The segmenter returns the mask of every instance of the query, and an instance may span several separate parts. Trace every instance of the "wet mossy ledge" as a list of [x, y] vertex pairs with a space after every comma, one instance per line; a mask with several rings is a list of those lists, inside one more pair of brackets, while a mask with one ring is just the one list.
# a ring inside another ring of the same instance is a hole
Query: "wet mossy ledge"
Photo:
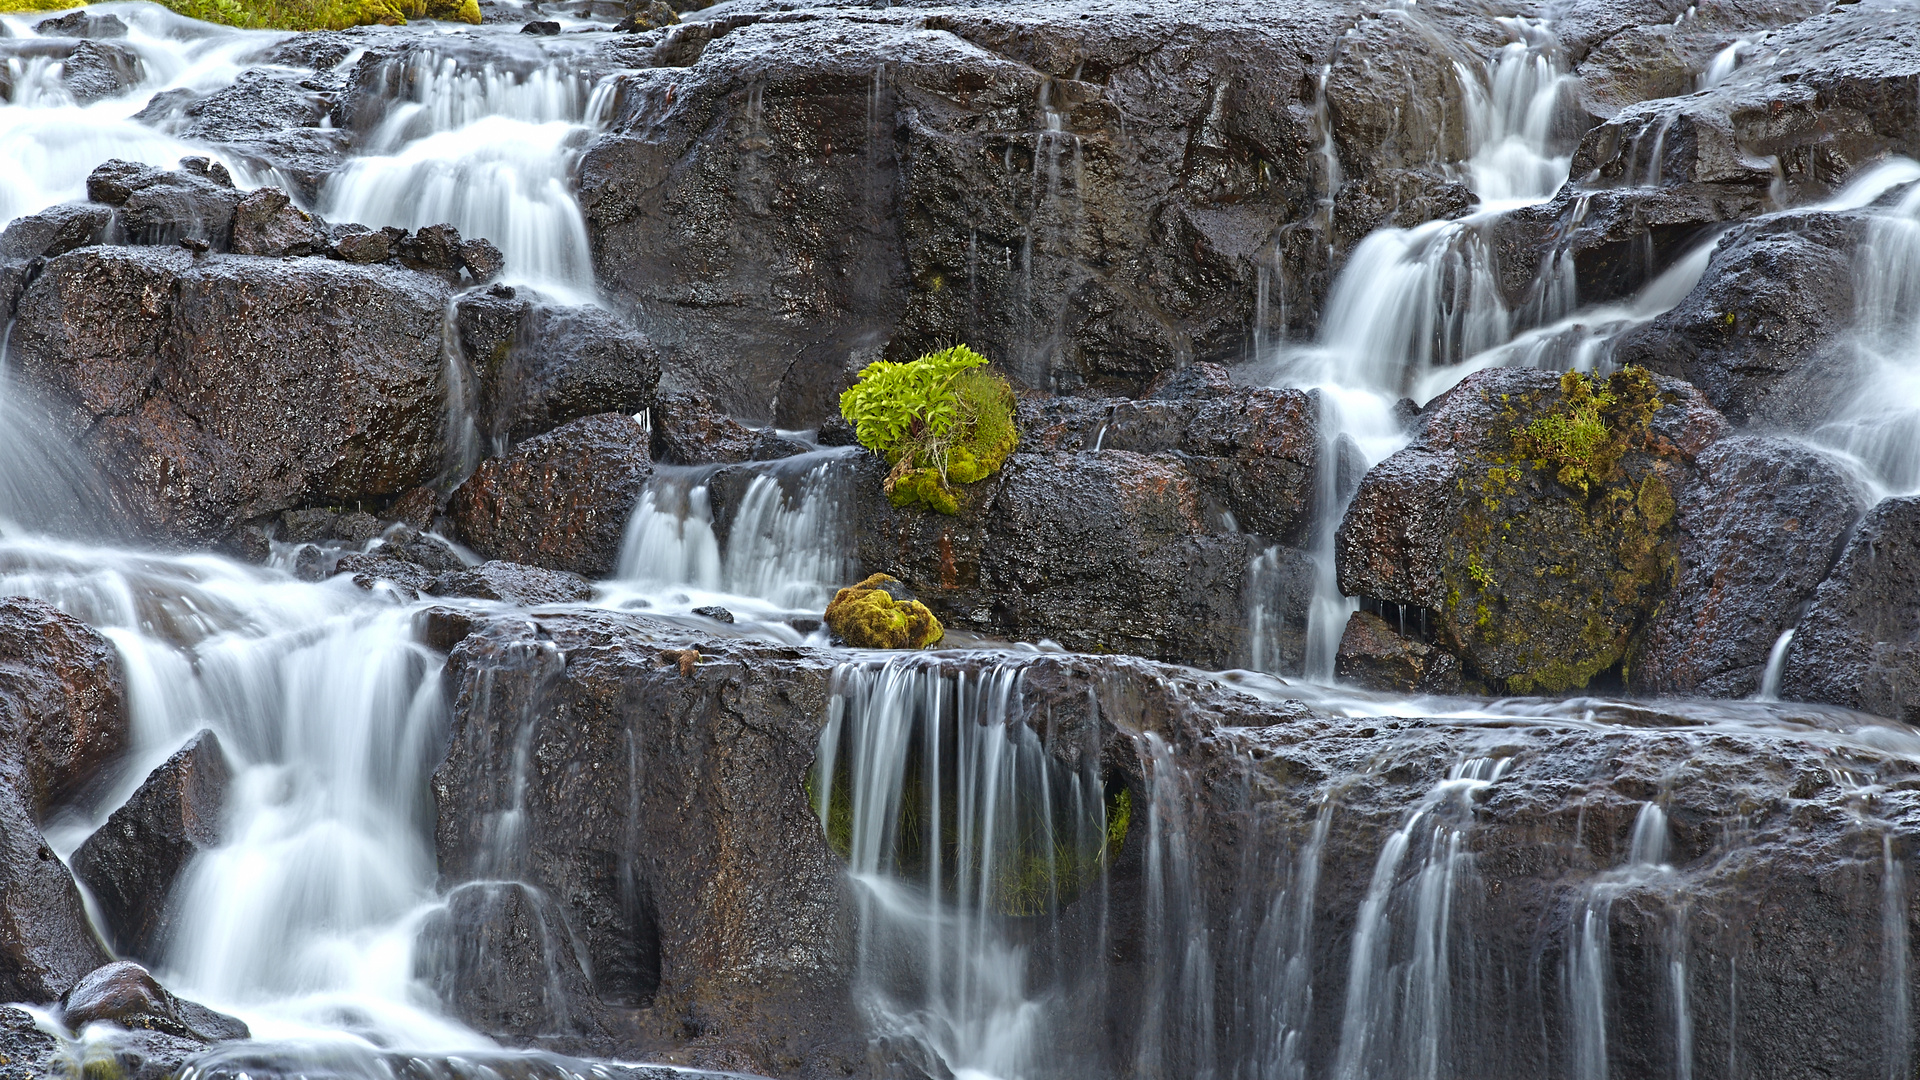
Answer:
[[1628, 366], [1608, 376], [1519, 370], [1480, 372], [1429, 408], [1416, 441], [1366, 477], [1340, 530], [1338, 549], [1342, 591], [1370, 600], [1424, 611], [1429, 643], [1458, 658], [1468, 684], [1495, 693], [1561, 693], [1628, 681], [1648, 627], [1673, 586], [1679, 565], [1676, 514], [1679, 494], [1693, 478], [1693, 456], [1726, 429], [1725, 421], [1684, 384]]
[[[314, 30], [339, 30], [362, 25], [406, 25], [410, 20], [425, 19], [481, 24], [482, 17], [477, 0], [158, 0], [163, 6], [187, 18], [246, 29], [309, 31]], [[0, 0], [0, 14], [79, 10], [74, 5], [53, 0]]]

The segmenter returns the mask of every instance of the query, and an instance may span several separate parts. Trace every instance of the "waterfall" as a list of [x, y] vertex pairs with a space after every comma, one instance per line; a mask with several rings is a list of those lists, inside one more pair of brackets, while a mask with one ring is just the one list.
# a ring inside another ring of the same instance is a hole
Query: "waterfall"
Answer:
[[382, 118], [365, 137], [362, 152], [329, 178], [318, 205], [328, 219], [409, 229], [449, 221], [466, 237], [488, 238], [505, 254], [505, 280], [534, 285], [575, 302], [590, 300], [595, 290], [586, 226], [573, 190], [572, 169], [577, 150], [606, 117], [613, 89], [544, 57], [522, 73], [489, 61], [476, 69], [453, 57], [423, 50], [406, 59], [386, 62], [375, 78], [391, 99]]

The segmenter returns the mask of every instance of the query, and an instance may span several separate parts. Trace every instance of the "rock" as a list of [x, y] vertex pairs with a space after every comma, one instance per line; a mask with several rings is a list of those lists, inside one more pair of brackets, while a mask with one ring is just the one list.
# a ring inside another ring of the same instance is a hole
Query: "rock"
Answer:
[[459, 248], [460, 259], [475, 282], [483, 284], [498, 276], [504, 268], [504, 257], [497, 247], [486, 239], [475, 239], [462, 242]]
[[397, 254], [402, 265], [415, 270], [457, 273], [461, 268], [460, 252], [462, 241], [459, 232], [450, 224], [443, 223], [421, 228], [400, 241]]
[[1390, 692], [1447, 694], [1459, 692], [1459, 663], [1453, 656], [1405, 634], [1376, 614], [1362, 610], [1353, 612], [1346, 625], [1335, 658], [1335, 677], [1369, 689]]
[[114, 14], [97, 14], [81, 8], [59, 17], [40, 20], [35, 27], [35, 32], [44, 36], [101, 39], [125, 38], [129, 27]]
[[26, 259], [57, 256], [78, 248], [100, 243], [114, 215], [108, 208], [89, 204], [62, 204], [40, 212], [15, 219], [0, 235], [0, 259]]
[[[348, 152], [350, 134], [332, 124], [332, 112], [339, 95], [324, 78], [282, 67], [244, 70], [231, 83], [200, 96], [186, 91], [180, 99], [168, 100], [169, 91], [158, 94], [136, 118], [193, 144], [212, 147], [289, 187], [306, 205], [318, 205], [326, 179], [340, 168]], [[306, 66], [305, 58], [291, 55], [299, 50], [285, 49], [286, 58], [272, 63]], [[315, 54], [323, 61], [329, 57], [322, 52]]]
[[651, 452], [656, 460], [675, 465], [695, 465], [744, 462], [752, 460], [761, 434], [724, 414], [705, 396], [689, 391], [662, 391], [656, 395], [650, 414]]
[[559, 35], [560, 31], [560, 25], [557, 21], [547, 20], [532, 20], [522, 25], [520, 33], [547, 36]]
[[217, 251], [226, 251], [230, 244], [233, 213], [241, 198], [222, 169], [217, 177], [185, 170], [165, 170], [116, 159], [100, 165], [86, 180], [90, 200], [116, 208], [116, 219], [131, 244], [172, 245], [184, 238], [206, 240]]
[[270, 256], [307, 255], [323, 249], [326, 243], [324, 234], [311, 217], [292, 205], [286, 193], [276, 188], [264, 187], [247, 194], [236, 207], [233, 222], [232, 249], [236, 254]]
[[1365, 475], [1335, 538], [1338, 579], [1342, 593], [1427, 611], [1437, 646], [1461, 660], [1464, 676], [1508, 693], [1559, 692], [1581, 688], [1613, 668], [1633, 669], [1651, 616], [1665, 598], [1679, 559], [1674, 521], [1678, 498], [1693, 481], [1695, 457], [1727, 428], [1691, 387], [1629, 368], [1604, 381], [1529, 369], [1491, 369], [1471, 375], [1424, 412], [1421, 437]]
[[663, 0], [653, 0], [643, 3], [630, 1], [626, 5], [629, 15], [615, 26], [614, 30], [638, 33], [658, 29], [680, 23], [679, 13]]
[[123, 1028], [151, 1030], [204, 1043], [250, 1038], [250, 1031], [242, 1021], [172, 995], [141, 965], [121, 960], [103, 966], [87, 974], [60, 998], [60, 1020], [75, 1033], [92, 1023], [110, 1023]]
[[516, 301], [488, 296], [476, 306], [462, 300], [463, 322], [474, 329], [467, 335], [476, 350], [469, 353], [479, 370], [481, 409], [485, 433], [500, 447], [527, 440], [585, 416], [614, 412], [632, 415], [650, 407], [659, 374], [659, 356], [646, 338], [600, 307], [523, 306], [503, 355], [498, 349], [506, 311]]
[[1824, 702], [1862, 710], [1910, 724], [1920, 720], [1920, 497], [1885, 498], [1867, 512], [1830, 575], [1815, 592], [1812, 604], [1796, 628], [1783, 672], [1781, 694], [1786, 700]]
[[1736, 228], [1723, 237], [1698, 285], [1675, 308], [1616, 340], [1615, 358], [1694, 383], [1732, 422], [1807, 430], [1823, 421], [1851, 385], [1853, 355], [1844, 336], [1852, 329], [1855, 308], [1853, 255], [1867, 228], [1859, 214], [1805, 212], [1773, 216]]
[[473, 882], [449, 890], [443, 909], [430, 915], [422, 925], [416, 945], [414, 974], [427, 982], [462, 1022], [492, 1037], [524, 1040], [597, 1030], [594, 999], [562, 917], [550, 909], [556, 906], [547, 896], [526, 884]]
[[1844, 470], [1826, 457], [1788, 440], [1738, 435], [1715, 444], [1698, 458], [1699, 481], [1680, 495], [1677, 521], [1680, 565], [1675, 586], [1653, 622], [1647, 645], [1631, 672], [1634, 689], [1650, 693], [1725, 698], [1750, 697], [1760, 691], [1765, 668], [1776, 638], [1796, 624], [1830, 569], [1865, 505], [1861, 494]]
[[33, 1078], [58, 1075], [62, 1047], [56, 1037], [38, 1026], [33, 1015], [18, 1006], [0, 1006], [0, 1068], [4, 1068], [8, 1080], [29, 1080]]
[[24, 597], [0, 598], [0, 760], [24, 774], [13, 780], [32, 817], [41, 818], [55, 807], [82, 800], [128, 746], [129, 736], [122, 671], [117, 652], [103, 636], [49, 604]]
[[447, 286], [427, 275], [313, 259], [280, 262], [241, 256], [192, 257], [179, 250], [88, 248], [53, 259], [23, 295], [9, 346], [14, 376], [40, 392], [115, 492], [114, 511], [150, 539], [193, 546], [220, 541], [245, 522], [306, 505], [385, 501], [436, 477], [441, 465], [445, 411], [441, 330], [447, 307]]
[[411, 526], [401, 526], [388, 531], [380, 542], [368, 550], [371, 555], [398, 558], [431, 571], [443, 573], [464, 570], [467, 564], [448, 542]]
[[722, 623], [731, 624], [735, 622], [734, 614], [728, 609], [720, 606], [708, 606], [691, 609], [693, 614], [712, 619]]
[[[1341, 77], [1328, 89], [1341, 167], [1385, 208], [1393, 184], [1372, 175], [1416, 160], [1436, 191], [1450, 183], [1444, 150], [1464, 128], [1454, 49], [1400, 49], [1393, 16], [1368, 20], [1381, 39], [1360, 57], [1354, 13], [1330, 4], [1273, 10], [1236, 1], [1166, 7], [1124, 2], [1089, 9], [1011, 4], [845, 10], [742, 10], [725, 24], [693, 22], [618, 42], [646, 69], [628, 78], [608, 132], [582, 155], [579, 184], [599, 282], [669, 350], [669, 385], [701, 388], [729, 415], [797, 430], [831, 416], [838, 394], [870, 359], [905, 360], [962, 340], [1002, 364], [1015, 385], [1035, 391], [1133, 393], [1191, 360], [1239, 360], [1264, 282], [1291, 330], [1309, 330], [1331, 271], [1319, 202], [1327, 184], [1313, 102], [1330, 57]], [[1493, 19], [1454, 9], [1436, 15], [1478, 46], [1505, 39]], [[1458, 191], [1429, 195], [1403, 175], [1408, 202], [1464, 206]], [[749, 145], [728, 134], [746, 125], [767, 135]], [[872, 72], [886, 64], [885, 88], [872, 91]]]
[[288, 541], [334, 541], [351, 546], [361, 546], [381, 534], [383, 527], [379, 518], [362, 510], [344, 511], [327, 507], [309, 507], [279, 513], [275, 534], [277, 539]]
[[[470, 882], [516, 881], [527, 888], [506, 900], [524, 905], [540, 897], [591, 975], [585, 1002], [569, 997], [571, 1023], [590, 1031], [597, 1016], [618, 1041], [581, 1046], [630, 1059], [688, 1047], [745, 1044], [763, 1074], [783, 1059], [849, 1075], [867, 1053], [843, 985], [851, 952], [843, 874], [808, 806], [802, 784], [824, 719], [834, 659], [827, 653], [746, 644], [702, 645], [706, 655], [687, 672], [661, 660], [654, 628], [630, 617], [583, 611], [542, 617], [538, 631], [525, 617], [496, 620], [466, 635], [448, 658], [448, 686], [454, 708], [448, 755], [434, 775], [439, 865], [450, 898]], [[502, 846], [488, 839], [515, 804], [506, 763], [518, 738], [542, 766], [526, 774], [518, 844]], [[518, 935], [533, 921], [523, 914], [489, 931], [498, 947], [487, 955], [503, 974], [525, 971], [538, 944]], [[544, 979], [495, 984], [488, 1011], [539, 1003]], [[542, 1044], [565, 1050], [582, 1044], [561, 1037]]]
[[584, 602], [592, 599], [596, 592], [591, 584], [574, 574], [496, 560], [470, 568], [444, 573], [436, 581], [430, 591], [437, 596], [494, 600], [525, 607], [547, 604]]
[[140, 81], [142, 66], [139, 54], [126, 46], [86, 40], [73, 49], [65, 61], [61, 82], [77, 103], [83, 104], [122, 93]]
[[838, 590], [826, 609], [825, 622], [838, 637], [854, 648], [883, 649], [925, 649], [939, 642], [945, 634], [942, 626], [925, 605], [900, 590], [898, 580], [877, 573], [855, 585]]
[[430, 592], [438, 579], [435, 573], [415, 563], [389, 555], [367, 554], [352, 554], [339, 559], [332, 573], [350, 575], [354, 586], [367, 591], [390, 589], [405, 601], [417, 600], [421, 593]]
[[576, 420], [518, 445], [506, 456], [485, 461], [449, 500], [448, 513], [465, 542], [483, 556], [574, 573], [592, 579], [608, 576], [616, 565], [627, 519], [651, 471], [645, 431], [628, 415], [606, 414]]
[[220, 742], [212, 731], [203, 730], [151, 773], [134, 795], [73, 853], [70, 864], [77, 879], [88, 888], [100, 910], [110, 944], [118, 954], [158, 964], [171, 927], [171, 904], [174, 885], [196, 854], [218, 845], [222, 829], [222, 811], [231, 776]]
[[346, 262], [361, 264], [373, 264], [386, 262], [392, 255], [391, 242], [385, 233], [380, 231], [347, 232], [333, 240], [333, 251], [336, 256]]

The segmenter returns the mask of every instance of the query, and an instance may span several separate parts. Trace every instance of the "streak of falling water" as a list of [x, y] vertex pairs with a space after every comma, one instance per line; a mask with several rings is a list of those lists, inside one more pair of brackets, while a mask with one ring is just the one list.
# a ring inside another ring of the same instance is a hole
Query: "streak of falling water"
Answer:
[[505, 279], [530, 284], [577, 303], [594, 296], [594, 278], [585, 223], [573, 191], [572, 168], [579, 146], [603, 123], [612, 101], [612, 83], [599, 83], [551, 58], [520, 72], [490, 63], [476, 70], [448, 57], [425, 50], [405, 60], [389, 61], [379, 78], [396, 100], [366, 138], [365, 151], [330, 177], [319, 201], [321, 213], [330, 219], [409, 229], [449, 221], [465, 236], [491, 239], [506, 256]]
[[1911, 1075], [1912, 1042], [1910, 990], [1908, 980], [1910, 961], [1907, 888], [1904, 861], [1895, 857], [1891, 833], [1882, 833], [1882, 930], [1885, 954], [1884, 973], [1886, 1021], [1885, 1038], [1885, 1075], [1888, 1080], [1907, 1080]]
[[[1657, 803], [1642, 804], [1632, 830], [1626, 863], [1594, 877], [1576, 914], [1564, 971], [1570, 1027], [1569, 1048], [1573, 1080], [1610, 1080], [1608, 1017], [1613, 1013], [1614, 982], [1611, 955], [1610, 925], [1613, 902], [1626, 891], [1662, 880], [1673, 873], [1668, 861], [1671, 840], [1667, 814]], [[1676, 1078], [1690, 1080], [1692, 1073], [1692, 1023], [1688, 999], [1684, 912], [1676, 912], [1667, 924], [1664, 940]]]
[[1791, 627], [1781, 633], [1772, 645], [1763, 675], [1761, 687], [1754, 699], [1760, 701], [1778, 701], [1781, 682], [1785, 663], [1795, 631]]

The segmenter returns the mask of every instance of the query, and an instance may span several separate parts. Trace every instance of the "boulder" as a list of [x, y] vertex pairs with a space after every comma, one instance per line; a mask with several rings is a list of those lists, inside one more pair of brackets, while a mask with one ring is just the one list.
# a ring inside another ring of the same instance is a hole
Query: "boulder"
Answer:
[[324, 49], [300, 56], [297, 49], [282, 47], [266, 60], [280, 66], [245, 70], [230, 82], [204, 94], [184, 88], [157, 93], [136, 118], [195, 145], [206, 146], [253, 167], [257, 175], [272, 175], [278, 183], [288, 184], [306, 205], [316, 205], [326, 179], [341, 166], [349, 148], [350, 134], [331, 124], [331, 113], [340, 94], [331, 79], [288, 68], [324, 64], [331, 57]]
[[1653, 622], [1646, 645], [1632, 671], [1632, 687], [1643, 692], [1723, 698], [1750, 697], [1759, 691], [1772, 646], [1782, 632], [1794, 627], [1831, 569], [1865, 504], [1861, 493], [1846, 472], [1827, 457], [1785, 439], [1737, 436], [1716, 443], [1697, 459], [1698, 481], [1680, 494], [1677, 519], [1679, 567], [1674, 587]]
[[520, 444], [505, 456], [486, 460], [451, 496], [447, 513], [465, 542], [484, 557], [574, 573], [590, 579], [608, 576], [617, 563], [626, 523], [651, 471], [646, 432], [631, 416], [614, 413], [578, 419]]
[[392, 255], [391, 239], [382, 231], [372, 230], [345, 231], [332, 241], [332, 254], [343, 261], [359, 264], [374, 264], [386, 262]]
[[76, 878], [88, 888], [100, 912], [107, 938], [117, 954], [159, 963], [171, 926], [173, 888], [196, 854], [218, 845], [222, 830], [222, 809], [232, 774], [217, 736], [204, 729], [149, 775], [134, 795], [74, 852], [69, 862]]
[[250, 1038], [250, 1031], [242, 1021], [171, 994], [141, 965], [123, 960], [102, 966], [86, 975], [60, 998], [58, 1015], [63, 1024], [76, 1033], [92, 1023], [106, 1023], [129, 1029], [147, 1030], [203, 1043]]
[[91, 204], [70, 204], [56, 205], [39, 213], [16, 218], [0, 235], [0, 259], [26, 259], [57, 256], [76, 249], [101, 242], [114, 215], [108, 207]]
[[1885, 498], [1867, 512], [1830, 575], [1814, 593], [1812, 605], [1796, 627], [1783, 672], [1781, 696], [1787, 700], [1821, 702], [1846, 706], [1911, 724], [1920, 721], [1920, 497]]
[[63, 65], [62, 84], [75, 101], [84, 105], [99, 99], [116, 95], [128, 90], [141, 80], [142, 62], [137, 51], [123, 45], [84, 40], [69, 53]]
[[[23, 789], [29, 787], [15, 758], [0, 770], [0, 994], [10, 1001], [38, 1004], [50, 1003], [82, 976], [110, 959], [93, 932], [73, 878], [41, 835], [33, 808]], [[10, 695], [0, 692], [0, 707], [10, 707]]]
[[87, 178], [87, 193], [91, 201], [116, 208], [115, 219], [130, 243], [168, 246], [184, 239], [205, 240], [214, 250], [225, 251], [230, 244], [233, 213], [242, 198], [224, 169], [215, 165], [197, 173], [191, 169], [169, 170], [117, 159], [102, 164]]
[[331, 575], [349, 575], [354, 586], [369, 592], [389, 592], [405, 601], [417, 600], [421, 594], [430, 591], [438, 579], [436, 573], [414, 562], [391, 555], [356, 553], [337, 559]]
[[492, 560], [473, 567], [442, 573], [435, 581], [430, 590], [434, 595], [499, 601], [525, 607], [547, 604], [590, 601], [595, 593], [593, 586], [578, 575], [508, 562]]
[[410, 525], [402, 525], [386, 531], [381, 541], [369, 550], [370, 555], [398, 558], [434, 572], [443, 573], [464, 570], [468, 565], [448, 542]]
[[753, 459], [760, 433], [725, 414], [703, 395], [687, 391], [663, 391], [657, 394], [649, 415], [651, 451], [655, 459], [663, 463], [679, 465], [695, 465], [745, 462]]
[[1822, 422], [1850, 387], [1854, 370], [1847, 336], [1855, 317], [1853, 254], [1866, 231], [1866, 220], [1856, 213], [1800, 212], [1773, 216], [1732, 229], [1721, 239], [1701, 280], [1677, 307], [1615, 340], [1614, 358], [1693, 383], [1732, 423], [1807, 430]]
[[599, 1030], [599, 1009], [556, 903], [536, 889], [520, 882], [472, 882], [450, 889], [443, 908], [428, 916], [419, 930], [414, 959], [416, 977], [425, 980], [460, 1021], [491, 1037], [520, 1041], [582, 1035]]
[[128, 32], [128, 26], [114, 14], [98, 14], [81, 8], [59, 17], [43, 19], [35, 25], [35, 33], [45, 36], [98, 39], [125, 38]]
[[1451, 655], [1415, 638], [1376, 614], [1362, 610], [1351, 614], [1339, 643], [1335, 659], [1335, 674], [1338, 679], [1369, 689], [1388, 692], [1447, 694], [1459, 690], [1459, 662]]
[[483, 431], [499, 449], [547, 432], [582, 417], [614, 412], [632, 415], [649, 408], [659, 376], [659, 356], [647, 339], [602, 308], [519, 304], [512, 331], [502, 338], [504, 308], [511, 310], [514, 301], [488, 295], [478, 308], [462, 300], [462, 326], [472, 326], [470, 355], [478, 371]]
[[[838, 590], [826, 609], [824, 620], [833, 633], [851, 647], [867, 649], [923, 649], [938, 643], [945, 633], [940, 623], [925, 606], [905, 591], [897, 580], [885, 574], [875, 574], [852, 586]], [[726, 622], [733, 622], [731, 612], [727, 614]]]
[[1463, 676], [1505, 693], [1560, 692], [1582, 688], [1606, 672], [1615, 678], [1635, 665], [1651, 616], [1665, 598], [1678, 564], [1675, 518], [1678, 498], [1692, 482], [1697, 454], [1726, 432], [1726, 422], [1688, 385], [1628, 368], [1605, 380], [1526, 369], [1491, 369], [1470, 376], [1423, 412], [1419, 438], [1369, 472], [1359, 486], [1336, 536], [1337, 574], [1342, 593], [1427, 611], [1437, 645], [1462, 661]]
[[18, 774], [12, 779], [28, 813], [37, 820], [58, 806], [83, 800], [127, 747], [130, 739], [121, 666], [116, 649], [100, 634], [45, 602], [22, 597], [0, 599], [0, 761]]
[[62, 1047], [57, 1037], [40, 1027], [32, 1014], [17, 1006], [0, 1006], [0, 1067], [4, 1067], [9, 1080], [29, 1080], [40, 1077], [56, 1075], [59, 1067]]
[[116, 513], [150, 539], [189, 546], [220, 542], [244, 522], [305, 505], [386, 501], [436, 477], [441, 465], [446, 408], [441, 333], [448, 300], [443, 281], [391, 267], [357, 266], [322, 259], [270, 260], [245, 256], [194, 257], [180, 250], [88, 248], [51, 260], [22, 297], [9, 348], [15, 377], [39, 391], [114, 489]]
[[233, 220], [232, 251], [237, 254], [268, 256], [308, 255], [325, 249], [326, 237], [313, 218], [293, 205], [286, 193], [276, 188], [264, 187], [248, 193], [236, 207]]

